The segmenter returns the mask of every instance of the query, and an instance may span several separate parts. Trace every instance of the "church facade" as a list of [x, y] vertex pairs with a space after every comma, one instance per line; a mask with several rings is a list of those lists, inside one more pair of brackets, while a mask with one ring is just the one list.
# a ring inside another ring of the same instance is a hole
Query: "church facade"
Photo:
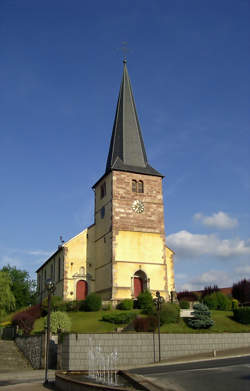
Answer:
[[88, 293], [93, 292], [100, 294], [103, 300], [115, 303], [126, 298], [136, 298], [139, 293], [147, 289], [154, 295], [157, 290], [167, 300], [173, 298], [175, 290], [174, 275], [174, 252], [167, 247], [165, 238], [164, 207], [162, 189], [163, 175], [148, 164], [147, 157], [145, 149], [125, 60], [124, 67], [105, 173], [93, 186], [95, 201], [94, 224], [84, 230], [67, 242], [60, 245], [58, 249], [37, 271], [37, 282], [39, 299], [46, 297], [45, 280], [50, 277], [56, 282], [56, 288], [55, 295], [61, 296], [66, 300], [80, 300], [85, 298]]

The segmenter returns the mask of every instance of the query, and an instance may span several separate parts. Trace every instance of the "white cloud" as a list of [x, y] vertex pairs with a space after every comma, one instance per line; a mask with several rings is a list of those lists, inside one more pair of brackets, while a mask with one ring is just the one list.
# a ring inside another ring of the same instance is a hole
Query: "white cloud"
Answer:
[[236, 227], [238, 224], [238, 220], [235, 218], [231, 218], [228, 214], [221, 211], [218, 212], [211, 215], [213, 216], [205, 216], [201, 213], [197, 213], [194, 215], [194, 219], [198, 221], [201, 221], [202, 224], [206, 226], [221, 229], [230, 229]]
[[243, 266], [238, 266], [235, 270], [236, 274], [237, 274], [243, 277], [247, 277], [246, 278], [250, 276], [250, 265], [241, 265]]
[[232, 286], [233, 282], [232, 276], [225, 272], [220, 270], [210, 270], [192, 278], [189, 278], [187, 282], [184, 284], [179, 284], [178, 291], [189, 290], [200, 290], [204, 289], [205, 286], [211, 286], [216, 285], [221, 288], [226, 287]]
[[167, 245], [175, 251], [177, 258], [198, 257], [204, 255], [211, 255], [217, 257], [226, 258], [230, 258], [234, 256], [242, 256], [250, 254], [250, 242], [238, 239], [221, 239], [215, 234], [205, 235], [207, 234], [193, 234], [187, 231], [183, 230], [176, 233], [168, 235], [166, 239]]

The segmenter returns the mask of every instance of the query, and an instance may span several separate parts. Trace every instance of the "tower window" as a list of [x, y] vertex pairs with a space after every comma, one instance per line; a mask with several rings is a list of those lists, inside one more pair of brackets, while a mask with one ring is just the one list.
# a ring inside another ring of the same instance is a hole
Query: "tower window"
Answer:
[[102, 207], [100, 211], [101, 218], [103, 219], [105, 215], [105, 207]]
[[144, 186], [143, 181], [140, 180], [138, 183], [138, 193], [144, 193]]
[[132, 192], [137, 192], [137, 181], [136, 180], [132, 180]]
[[105, 197], [106, 195], [106, 183], [104, 182], [101, 186], [101, 194], [100, 195], [101, 199]]

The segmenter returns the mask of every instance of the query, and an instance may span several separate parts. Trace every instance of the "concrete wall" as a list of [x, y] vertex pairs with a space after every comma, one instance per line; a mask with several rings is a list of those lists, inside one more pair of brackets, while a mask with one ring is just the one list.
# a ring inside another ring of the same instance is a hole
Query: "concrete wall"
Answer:
[[[68, 370], [82, 370], [88, 368], [88, 354], [91, 338], [95, 347], [100, 345], [102, 351], [108, 353], [116, 350], [118, 353], [118, 368], [131, 367], [154, 362], [154, 350], [156, 358], [158, 357], [158, 339], [156, 333], [154, 342], [153, 333], [136, 333], [134, 334], [74, 334], [64, 335], [60, 352], [61, 369]], [[162, 360], [166, 360], [170, 358], [200, 353], [213, 352], [213, 350], [223, 350], [240, 347], [250, 347], [250, 333], [226, 333], [224, 334], [161, 334], [161, 354]]]

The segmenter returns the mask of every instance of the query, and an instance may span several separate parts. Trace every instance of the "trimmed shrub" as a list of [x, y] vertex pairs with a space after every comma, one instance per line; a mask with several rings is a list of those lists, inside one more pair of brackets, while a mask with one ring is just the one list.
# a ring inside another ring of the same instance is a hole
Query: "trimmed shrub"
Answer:
[[146, 291], [140, 293], [137, 298], [137, 302], [138, 308], [143, 310], [143, 312], [148, 314], [153, 312], [154, 305], [153, 303], [153, 299], [152, 295], [150, 291], [146, 290]]
[[[160, 324], [162, 325], [166, 323], [166, 324], [173, 323], [178, 323], [180, 319], [180, 309], [178, 305], [174, 303], [164, 303], [161, 305], [160, 316]], [[157, 315], [157, 313], [158, 312], [154, 311], [154, 315]]]
[[177, 297], [178, 301], [182, 301], [182, 300], [186, 301], [193, 302], [198, 300], [198, 296], [197, 293], [193, 292], [191, 292], [186, 290], [178, 293], [177, 292]]
[[137, 332], [153, 332], [157, 327], [158, 322], [156, 317], [154, 316], [149, 316], [145, 317], [136, 317], [138, 318], [134, 319], [133, 324], [134, 330]]
[[133, 309], [133, 300], [131, 299], [126, 299], [122, 300], [119, 304], [118, 302], [117, 309], [122, 310], [126, 310], [128, 311]]
[[240, 303], [243, 303], [250, 302], [250, 280], [243, 279], [237, 283], [233, 284], [232, 290], [232, 294], [233, 298], [237, 299]]
[[189, 301], [183, 300], [182, 299], [179, 303], [180, 308], [183, 309], [189, 309], [190, 308], [190, 304]]
[[[71, 328], [71, 321], [67, 313], [59, 311], [55, 311], [57, 312], [51, 312], [50, 317], [50, 325], [51, 331], [53, 334], [57, 334], [59, 329], [62, 332], [69, 332]], [[47, 315], [44, 319], [44, 326], [47, 327]]]
[[194, 311], [192, 312], [193, 318], [189, 318], [187, 322], [190, 327], [197, 329], [205, 329], [209, 328], [213, 326], [214, 322], [211, 318], [211, 314], [207, 306], [203, 304], [199, 303], [194, 305]]
[[136, 316], [136, 313], [134, 312], [120, 312], [114, 311], [113, 313], [105, 315], [103, 315], [102, 320], [108, 322], [116, 324], [126, 324], [133, 320]]
[[[67, 302], [64, 302], [62, 298], [59, 296], [51, 296], [51, 301], [50, 303], [51, 307], [51, 311], [66, 311], [67, 309]], [[42, 314], [43, 316], [47, 315], [48, 311], [48, 298], [45, 298], [42, 303]]]
[[102, 301], [101, 296], [95, 293], [91, 293], [86, 297], [84, 305], [85, 311], [93, 312], [94, 311], [98, 311], [101, 309]]
[[250, 324], [250, 307], [241, 307], [237, 309], [234, 309], [233, 314], [234, 312], [234, 318], [237, 322], [245, 324]]
[[239, 308], [239, 301], [236, 299], [232, 299], [232, 308], [233, 312], [234, 310]]

